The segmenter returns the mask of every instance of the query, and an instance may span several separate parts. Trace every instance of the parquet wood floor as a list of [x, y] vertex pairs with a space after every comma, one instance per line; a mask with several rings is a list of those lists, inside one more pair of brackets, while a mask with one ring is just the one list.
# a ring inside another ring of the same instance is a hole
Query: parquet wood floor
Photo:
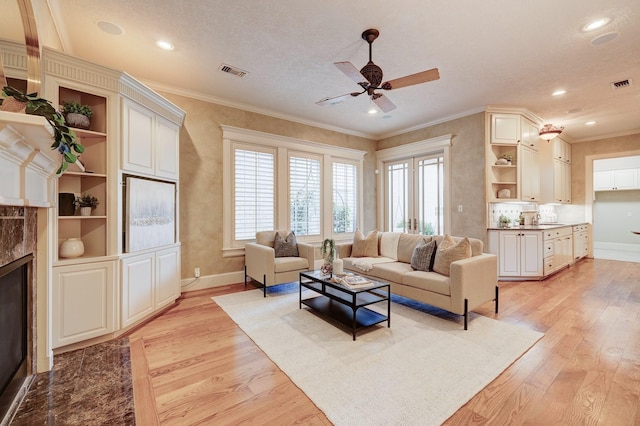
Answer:
[[[477, 314], [528, 327], [546, 333], [539, 342], [452, 416], [445, 424], [512, 425], [516, 424], [613, 425], [640, 425], [640, 264], [596, 259], [586, 259], [542, 282], [500, 282], [500, 313], [495, 316], [491, 302], [471, 316], [470, 325]], [[209, 297], [244, 290], [243, 283], [184, 294], [175, 307], [130, 334], [136, 418], [139, 425], [246, 424], [297, 424], [326, 425], [331, 424], [324, 415], [235, 324]]]

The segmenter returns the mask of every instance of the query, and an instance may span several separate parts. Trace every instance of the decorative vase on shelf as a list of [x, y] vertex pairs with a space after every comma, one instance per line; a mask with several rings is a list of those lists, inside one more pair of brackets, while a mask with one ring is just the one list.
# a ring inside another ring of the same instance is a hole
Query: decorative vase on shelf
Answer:
[[83, 216], [91, 216], [92, 207], [80, 207], [80, 215]]
[[66, 258], [74, 258], [79, 257], [83, 255], [85, 250], [83, 242], [80, 238], [69, 238], [61, 243], [59, 249], [59, 257]]

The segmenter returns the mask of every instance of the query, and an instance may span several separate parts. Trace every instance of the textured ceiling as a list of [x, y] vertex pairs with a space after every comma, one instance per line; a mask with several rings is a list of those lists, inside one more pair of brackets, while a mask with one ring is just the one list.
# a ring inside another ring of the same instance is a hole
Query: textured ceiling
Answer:
[[[575, 141], [640, 132], [640, 0], [482, 0], [402, 0], [390, 1], [298, 0], [194, 0], [48, 0], [64, 50], [79, 57], [117, 69], [121, 69], [159, 89], [370, 137], [375, 139], [482, 109], [487, 105], [509, 105], [526, 107], [549, 123], [565, 126], [565, 134]], [[368, 61], [368, 45], [359, 37], [366, 28], [378, 28], [381, 36], [373, 43], [373, 61], [383, 69], [386, 80], [437, 67], [441, 77], [438, 81], [384, 92], [398, 108], [387, 114], [367, 115], [371, 102], [365, 95], [331, 106], [316, 106], [316, 100], [356, 91], [359, 87], [336, 68], [332, 62], [350, 61], [359, 69]], [[95, 23], [102, 19], [121, 26], [125, 34], [118, 36], [103, 32]], [[601, 29], [587, 33], [581, 30], [586, 23], [604, 15], [612, 21]], [[218, 71], [222, 62], [250, 72], [244, 79]], [[614, 31], [620, 32], [616, 39], [601, 45], [591, 45], [592, 38]], [[159, 37], [170, 41], [177, 47], [171, 52], [159, 50], [154, 43]], [[634, 79], [631, 87], [614, 91], [609, 83], [628, 78]], [[558, 89], [567, 89], [567, 94], [552, 98], [551, 93]], [[598, 122], [593, 126], [584, 126], [589, 119]]]

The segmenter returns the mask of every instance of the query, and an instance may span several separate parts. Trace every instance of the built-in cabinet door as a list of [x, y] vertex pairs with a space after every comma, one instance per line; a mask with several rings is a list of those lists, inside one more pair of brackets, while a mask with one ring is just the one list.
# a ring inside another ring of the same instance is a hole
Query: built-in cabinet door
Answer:
[[526, 201], [540, 201], [540, 169], [538, 152], [526, 146], [521, 146], [521, 151], [520, 155], [521, 161], [521, 200]]
[[523, 232], [519, 233], [520, 243], [520, 257], [521, 267], [520, 276], [541, 276], [542, 274], [543, 261], [542, 252], [542, 233], [537, 231], [533, 231], [531, 232]]
[[57, 348], [110, 333], [116, 330], [115, 299], [115, 261], [98, 262], [54, 267], [52, 271], [52, 318], [53, 322], [52, 333], [52, 348]]
[[154, 285], [155, 279], [154, 252], [122, 259], [122, 306], [121, 319], [123, 328], [132, 324], [150, 314], [154, 311]]
[[638, 169], [619, 169], [621, 170], [598, 171], [594, 173], [594, 190], [597, 191], [620, 190], [639, 189], [640, 187], [638, 173]]
[[154, 128], [154, 120], [155, 114], [146, 108], [134, 102], [127, 99], [123, 99], [122, 110], [122, 168], [127, 171], [137, 172], [149, 174], [153, 174], [154, 168], [154, 150], [153, 146]]
[[499, 231], [499, 276], [520, 276], [520, 243], [519, 232], [515, 231]]
[[571, 203], [571, 165], [557, 160], [553, 160], [553, 201], [559, 203]]
[[537, 126], [532, 122], [526, 118], [522, 118], [521, 126], [522, 134], [522, 145], [534, 150], [538, 152], [540, 140], [539, 135], [539, 130]]
[[156, 293], [155, 308], [158, 309], [175, 301], [180, 294], [180, 252], [179, 247], [169, 249], [156, 252]]
[[491, 138], [490, 143], [495, 144], [512, 144], [514, 145], [520, 143], [521, 137], [521, 116], [518, 114], [491, 114]]
[[155, 176], [164, 178], [177, 179], [179, 174], [178, 166], [179, 152], [179, 126], [170, 121], [156, 115], [154, 139], [155, 143], [154, 152], [155, 150]]

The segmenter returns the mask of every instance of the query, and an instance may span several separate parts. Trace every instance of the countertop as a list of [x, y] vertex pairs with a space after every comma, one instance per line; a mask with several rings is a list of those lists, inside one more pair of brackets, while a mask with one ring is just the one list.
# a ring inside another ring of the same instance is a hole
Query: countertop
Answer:
[[490, 227], [486, 230], [494, 230], [498, 231], [503, 230], [545, 230], [570, 226], [581, 225], [588, 224], [585, 222], [580, 222], [576, 223], [548, 223], [536, 225], [525, 225], [514, 227], [505, 228], [495, 227]]

